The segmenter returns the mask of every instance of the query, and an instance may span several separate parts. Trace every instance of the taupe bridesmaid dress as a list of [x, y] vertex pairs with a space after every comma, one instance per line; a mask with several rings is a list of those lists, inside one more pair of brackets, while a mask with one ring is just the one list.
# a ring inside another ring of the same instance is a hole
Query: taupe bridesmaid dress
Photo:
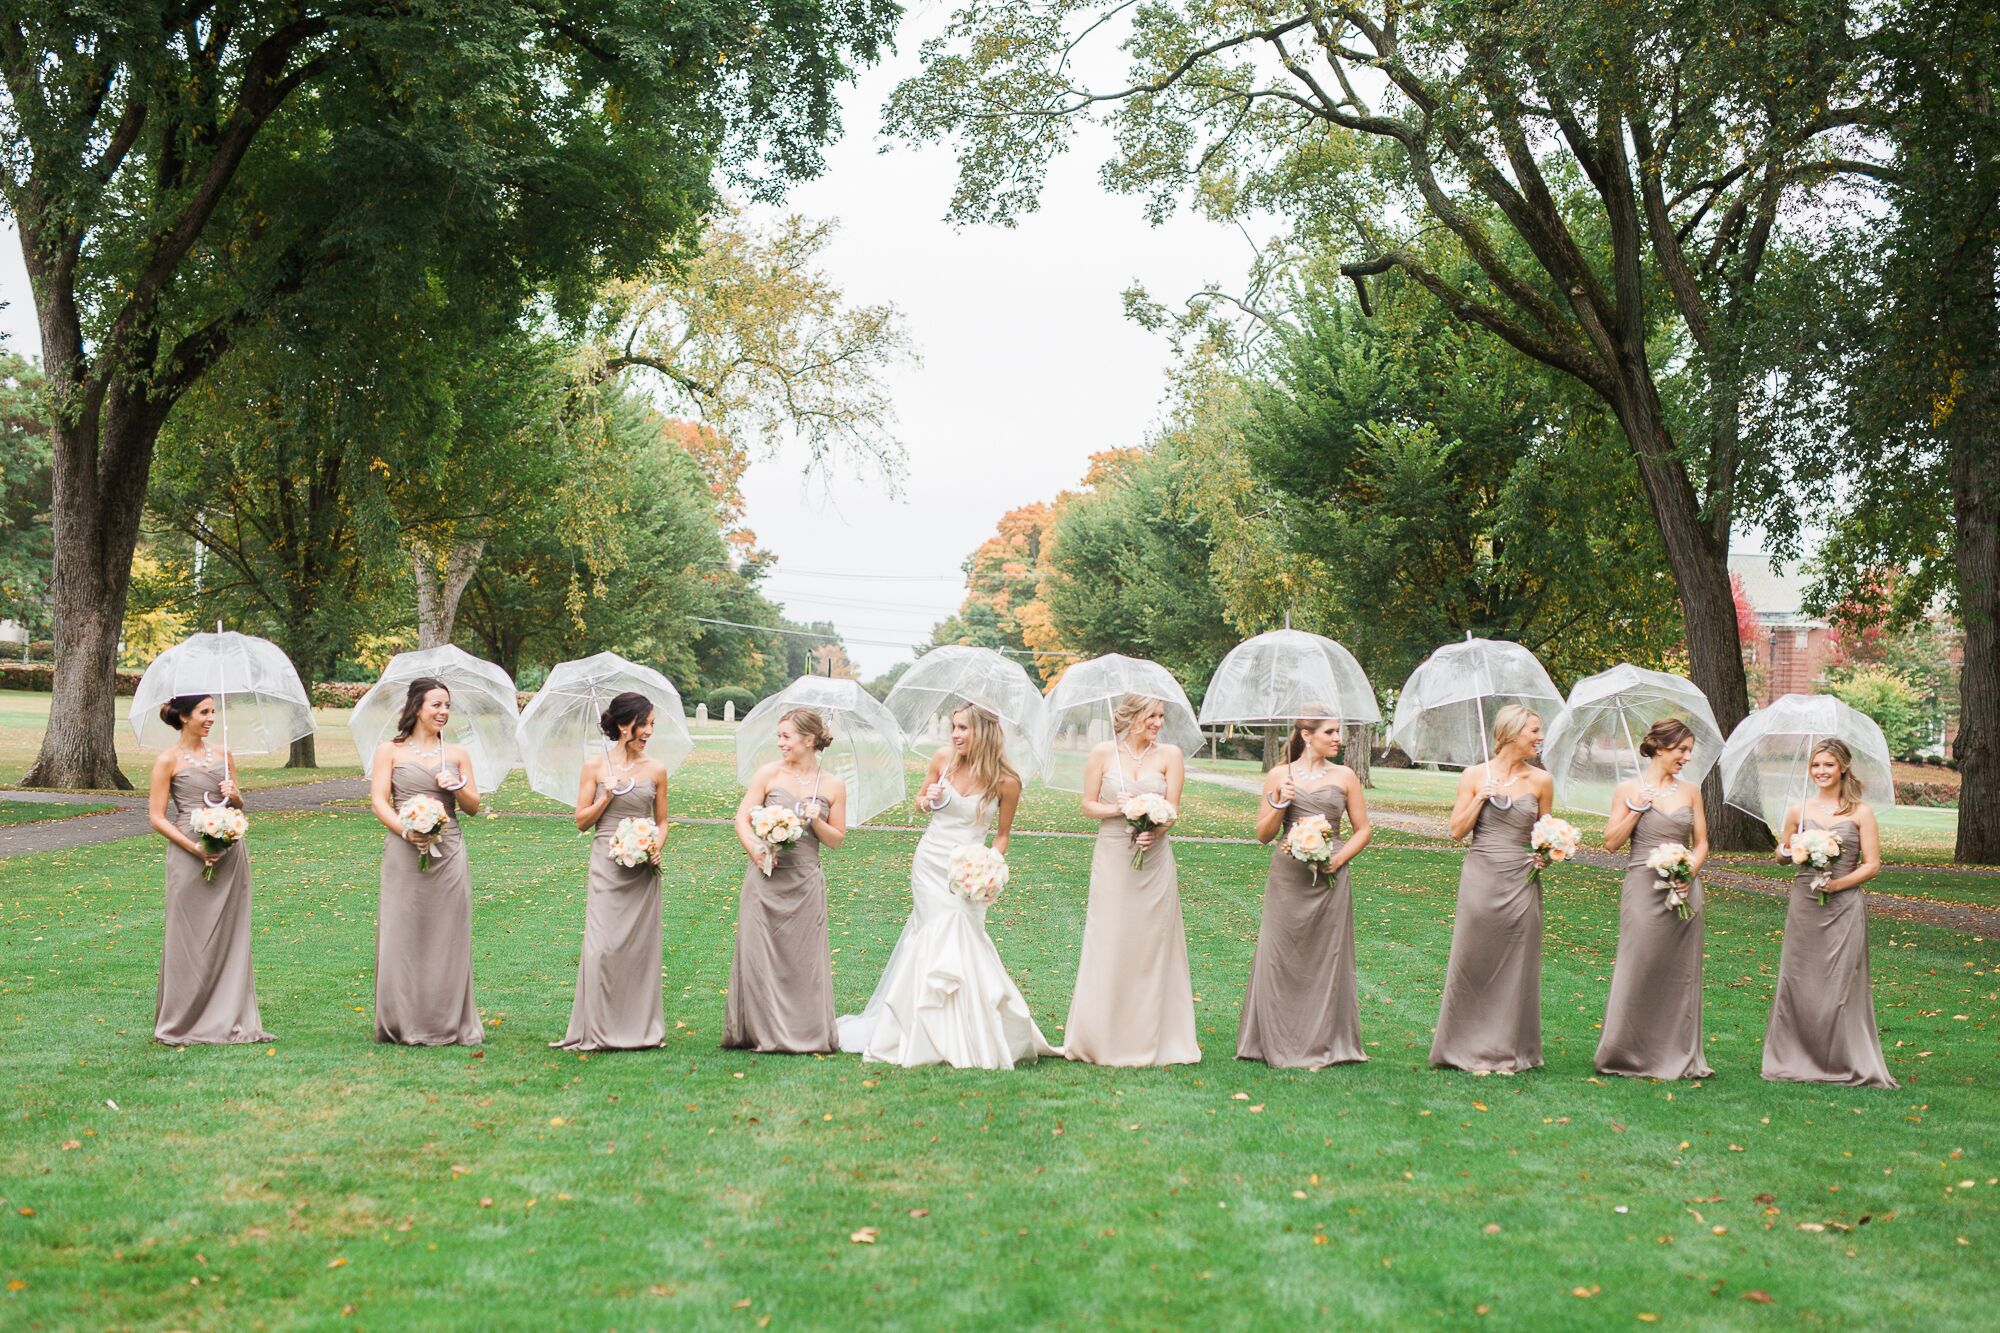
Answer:
[[376, 1040], [407, 1045], [482, 1044], [484, 1030], [474, 1001], [471, 947], [471, 887], [469, 866], [458, 821], [454, 794], [439, 787], [436, 771], [409, 757], [396, 758], [391, 777], [392, 803], [398, 808], [414, 795], [428, 795], [441, 800], [452, 817], [433, 840], [429, 870], [419, 870], [419, 849], [396, 834], [386, 832], [381, 864], [376, 967]]
[[1714, 1073], [1704, 1058], [1702, 1024], [1704, 894], [1699, 877], [1688, 887], [1688, 919], [1666, 904], [1665, 882], [1645, 863], [1649, 853], [1664, 842], [1692, 846], [1695, 819], [1690, 805], [1668, 812], [1642, 810], [1633, 830], [1620, 901], [1620, 929], [1610, 989], [1595, 1066], [1599, 1073], [1667, 1079], [1706, 1078]]
[[[829, 1053], [837, 1050], [825, 883], [817, 839], [809, 824], [800, 840], [777, 853], [773, 873], [767, 878], [754, 863], [746, 866], [739, 897], [739, 918], [725, 1010], [724, 1048], [773, 1053]], [[767, 791], [766, 804], [797, 807], [802, 803], [788, 791], [774, 786]]]
[[612, 793], [595, 826], [589, 862], [585, 928], [572, 1011], [565, 1037], [552, 1047], [580, 1051], [645, 1049], [659, 1046], [664, 1042], [660, 868], [647, 862], [628, 868], [611, 857], [610, 844], [621, 819], [652, 819], [657, 788], [651, 778], [635, 780], [628, 791]]
[[[164, 940], [156, 1007], [155, 1039], [173, 1045], [254, 1043], [273, 1039], [262, 1027], [254, 982], [250, 931], [252, 890], [247, 839], [234, 845], [216, 861], [213, 880], [203, 879], [203, 859], [170, 842], [166, 851]], [[187, 764], [171, 777], [171, 797], [181, 829], [192, 838], [191, 814], [222, 789], [220, 774]]]
[[[1110, 1066], [1163, 1066], [1201, 1061], [1172, 839], [1157, 841], [1136, 869], [1131, 864], [1135, 849], [1130, 827], [1121, 815], [1102, 820], [1094, 846], [1085, 929], [1076, 983], [1065, 1026], [1062, 1053], [1068, 1059]], [[1145, 774], [1134, 784], [1115, 766], [1102, 777], [1098, 800], [1116, 805], [1138, 790], [1165, 794], [1165, 775]]]
[[1488, 799], [1482, 803], [1463, 865], [1448, 968], [1429, 1064], [1467, 1070], [1516, 1072], [1542, 1065], [1540, 993], [1543, 909], [1540, 882], [1528, 841], [1539, 812], [1536, 800], [1522, 797], [1505, 808]]
[[[1868, 948], [1865, 892], [1858, 888], [1831, 894], [1823, 907], [1811, 883], [1817, 872], [1802, 866], [1794, 881], [1787, 911], [1778, 977], [1763, 1049], [1762, 1077], [1769, 1080], [1818, 1082], [1890, 1088], [1899, 1086], [1886, 1067], [1875, 1019]], [[1840, 817], [1829, 824], [1808, 818], [1801, 827], [1831, 828], [1842, 841], [1842, 853], [1830, 873], [1835, 879], [1851, 872], [1859, 860], [1860, 834], [1854, 821]]]
[[[1244, 1001], [1237, 1045], [1237, 1058], [1263, 1061], [1272, 1067], [1318, 1069], [1334, 1064], [1367, 1061], [1360, 1039], [1351, 889], [1345, 864], [1329, 879], [1284, 851], [1282, 834], [1273, 850], [1266, 884], [1257, 948]], [[1286, 833], [1297, 819], [1316, 814], [1324, 816], [1337, 833], [1346, 814], [1345, 792], [1331, 783], [1317, 790], [1297, 792], [1283, 819]]]

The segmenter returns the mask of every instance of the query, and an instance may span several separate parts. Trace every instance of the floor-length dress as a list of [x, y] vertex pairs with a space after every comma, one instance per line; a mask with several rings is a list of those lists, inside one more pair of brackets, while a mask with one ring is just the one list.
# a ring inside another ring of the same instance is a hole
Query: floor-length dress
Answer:
[[994, 807], [978, 798], [967, 798], [941, 779], [946, 804], [934, 813], [914, 853], [911, 879], [913, 908], [873, 995], [862, 1013], [838, 1018], [839, 1049], [862, 1054], [865, 1060], [908, 1066], [938, 1063], [999, 1070], [1054, 1053], [1005, 968], [985, 928], [986, 906], [969, 902], [951, 889], [947, 878], [950, 855], [961, 845], [985, 841]]
[[[1282, 833], [1272, 853], [1266, 884], [1257, 947], [1243, 1005], [1236, 1056], [1261, 1061], [1273, 1067], [1319, 1069], [1335, 1063], [1366, 1062], [1360, 1035], [1351, 888], [1345, 864], [1330, 879], [1294, 858], [1284, 849]], [[1284, 815], [1284, 831], [1307, 815], [1323, 815], [1337, 835], [1346, 812], [1346, 794], [1336, 783], [1297, 793]]]
[[[203, 859], [170, 842], [166, 851], [164, 939], [156, 1005], [155, 1039], [173, 1045], [254, 1043], [273, 1039], [262, 1027], [254, 981], [251, 938], [252, 886], [247, 840], [238, 842], [216, 859], [213, 879], [203, 879]], [[218, 773], [188, 764], [171, 776], [171, 794], [180, 829], [199, 844], [190, 820], [208, 799], [220, 799], [222, 781]]]
[[1504, 806], [1490, 799], [1482, 802], [1462, 868], [1450, 955], [1429, 1064], [1473, 1071], [1516, 1072], [1541, 1065], [1540, 989], [1543, 911], [1541, 885], [1528, 839], [1538, 815], [1538, 802], [1524, 797]]
[[[725, 1009], [723, 1047], [775, 1053], [816, 1053], [837, 1051], [825, 880], [818, 841], [807, 819], [805, 834], [795, 843], [779, 851], [769, 878], [753, 863], [746, 867], [739, 896], [739, 917]], [[774, 785], [766, 793], [765, 804], [799, 807], [802, 803], [789, 792]]]
[[[1762, 1077], [1769, 1080], [1819, 1082], [1891, 1088], [1899, 1086], [1889, 1072], [1881, 1049], [1874, 1011], [1868, 948], [1866, 894], [1860, 887], [1831, 894], [1824, 906], [1811, 883], [1818, 872], [1802, 866], [1793, 883], [1786, 918], [1779, 971], [1763, 1048]], [[1861, 833], [1853, 820], [1841, 818], [1828, 825], [1808, 818], [1800, 827], [1828, 827], [1841, 839], [1842, 853], [1827, 873], [1834, 879], [1852, 872], [1859, 859]]]
[[[1074, 991], [1064, 1030], [1063, 1055], [1070, 1059], [1111, 1066], [1161, 1066], [1197, 1062], [1201, 1059], [1174, 854], [1170, 839], [1161, 835], [1136, 868], [1132, 864], [1135, 847], [1130, 826], [1121, 814], [1103, 819], [1094, 845], [1085, 928]], [[1115, 806], [1141, 790], [1165, 795], [1165, 774], [1148, 773], [1133, 782], [1114, 767], [1105, 772], [1097, 799]]]
[[381, 863], [376, 966], [376, 1040], [407, 1045], [480, 1044], [485, 1036], [474, 999], [471, 942], [471, 881], [465, 847], [457, 819], [455, 795], [439, 786], [436, 771], [409, 757], [395, 759], [391, 778], [392, 802], [398, 810], [409, 798], [425, 794], [441, 801], [451, 817], [432, 840], [429, 869], [419, 869], [419, 848], [395, 833], [386, 833]]
[[585, 926], [572, 1011], [565, 1037], [551, 1046], [578, 1051], [630, 1050], [657, 1047], [664, 1041], [660, 867], [647, 861], [628, 868], [611, 857], [611, 842], [622, 819], [652, 819], [655, 806], [656, 783], [649, 778], [633, 780], [626, 791], [613, 791], [596, 824], [589, 859]]
[[1685, 805], [1665, 813], [1650, 808], [1641, 812], [1633, 829], [1620, 898], [1620, 928], [1602, 1034], [1594, 1060], [1599, 1073], [1667, 1079], [1702, 1078], [1713, 1075], [1703, 1052], [1702, 1007], [1704, 892], [1698, 877], [1687, 889], [1688, 919], [1666, 904], [1666, 884], [1647, 864], [1647, 856], [1664, 842], [1692, 846], [1694, 823], [1693, 807]]

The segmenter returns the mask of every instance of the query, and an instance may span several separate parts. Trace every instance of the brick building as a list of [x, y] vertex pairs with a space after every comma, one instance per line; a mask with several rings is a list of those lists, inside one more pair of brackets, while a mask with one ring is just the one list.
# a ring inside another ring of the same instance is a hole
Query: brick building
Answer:
[[1808, 615], [1803, 608], [1806, 580], [1795, 566], [1788, 574], [1761, 551], [1731, 552], [1727, 567], [1740, 581], [1743, 596], [1756, 615], [1757, 630], [1743, 645], [1746, 668], [1750, 670], [1751, 704], [1760, 708], [1786, 693], [1812, 693], [1819, 684], [1822, 671], [1835, 652], [1835, 638], [1827, 621]]

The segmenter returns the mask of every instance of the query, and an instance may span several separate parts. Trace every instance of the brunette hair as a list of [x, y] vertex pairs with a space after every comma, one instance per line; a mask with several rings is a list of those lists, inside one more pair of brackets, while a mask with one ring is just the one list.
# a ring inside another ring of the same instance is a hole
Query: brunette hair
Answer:
[[1505, 746], [1525, 731], [1530, 719], [1540, 720], [1539, 714], [1521, 704], [1513, 703], [1504, 706], [1496, 712], [1493, 727], [1493, 742], [1495, 751]]
[[645, 695], [635, 691], [626, 691], [615, 696], [600, 715], [599, 724], [604, 735], [613, 742], [619, 741], [623, 727], [638, 725], [655, 712], [655, 704]]
[[189, 694], [170, 698], [162, 705], [158, 713], [162, 721], [176, 731], [180, 731], [201, 702], [214, 696], [207, 694]]
[[400, 742], [407, 741], [412, 736], [425, 699], [429, 692], [435, 689], [444, 689], [449, 700], [450, 690], [441, 680], [431, 677], [421, 677], [410, 681], [399, 718], [395, 741]]
[[1835, 738], [1828, 738], [1817, 742], [1809, 756], [1809, 761], [1823, 753], [1833, 758], [1839, 767], [1840, 778], [1836, 788], [1836, 814], [1849, 814], [1861, 800], [1865, 792], [1865, 786], [1852, 770], [1852, 751], [1845, 741]]
[[1666, 717], [1655, 722], [1640, 741], [1639, 752], [1642, 757], [1649, 758], [1663, 751], [1672, 749], [1695, 739], [1695, 734], [1687, 724], [1678, 718]]
[[1295, 719], [1284, 750], [1286, 764], [1294, 763], [1303, 756], [1306, 746], [1306, 737], [1329, 722], [1338, 721], [1334, 714], [1320, 705], [1308, 704]]
[[1003, 728], [997, 716], [983, 708], [967, 703], [953, 710], [952, 716], [954, 723], [961, 714], [966, 715], [972, 735], [965, 755], [972, 775], [981, 788], [980, 804], [998, 800], [997, 788], [1003, 778], [1011, 778], [1018, 783], [1022, 780], [1005, 756]]
[[834, 741], [834, 735], [822, 715], [811, 708], [799, 707], [785, 712], [778, 720], [791, 723], [798, 732], [812, 742], [815, 751], [824, 751]]

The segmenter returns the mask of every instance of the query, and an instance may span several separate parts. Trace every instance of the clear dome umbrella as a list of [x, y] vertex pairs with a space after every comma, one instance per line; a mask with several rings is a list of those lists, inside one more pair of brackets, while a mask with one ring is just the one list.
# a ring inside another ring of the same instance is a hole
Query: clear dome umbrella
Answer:
[[907, 791], [903, 732], [889, 709], [854, 681], [806, 675], [761, 702], [738, 723], [735, 734], [737, 781], [747, 786], [758, 767], [779, 757], [776, 742], [777, 726], [787, 712], [800, 708], [812, 709], [826, 721], [835, 738], [819, 760], [825, 771], [840, 778], [847, 790], [847, 823], [856, 826], [903, 801]]
[[1840, 739], [1851, 749], [1851, 772], [1862, 783], [1864, 799], [1878, 809], [1894, 806], [1894, 785], [1890, 754], [1880, 727], [1870, 718], [1831, 696], [1793, 693], [1749, 714], [1734, 730], [1724, 745], [1719, 765], [1726, 802], [1761, 819], [1775, 831], [1781, 828], [1787, 809], [1812, 793], [1808, 764], [1813, 748], [1824, 739]]
[[1199, 714], [1202, 726], [1283, 724], [1304, 716], [1330, 715], [1350, 724], [1380, 723], [1381, 716], [1373, 688], [1353, 654], [1332, 639], [1287, 627], [1245, 640], [1227, 654], [1209, 682]]
[[1203, 744], [1200, 726], [1180, 684], [1166, 668], [1154, 662], [1113, 653], [1068, 666], [1046, 697], [1042, 748], [1047, 758], [1044, 777], [1051, 787], [1081, 793], [1089, 754], [1096, 744], [1114, 739], [1113, 715], [1120, 702], [1130, 694], [1161, 700], [1166, 714], [1158, 739], [1194, 756]]
[[587, 759], [610, 750], [612, 743], [599, 725], [603, 709], [620, 693], [635, 692], [646, 696], [654, 706], [654, 730], [645, 752], [672, 773], [689, 757], [695, 747], [685, 722], [683, 702], [676, 688], [661, 672], [607, 651], [582, 659], [557, 664], [519, 718], [520, 751], [531, 789], [566, 804], [575, 801]]
[[1683, 676], [1621, 664], [1576, 682], [1564, 713], [1547, 726], [1542, 760], [1554, 779], [1558, 804], [1608, 815], [1615, 784], [1641, 773], [1649, 761], [1639, 754], [1639, 741], [1657, 721], [1677, 717], [1695, 733], [1695, 749], [1680, 778], [1698, 786], [1721, 756], [1723, 739], [1705, 694]]
[[885, 701], [913, 751], [924, 753], [950, 741], [950, 714], [962, 703], [972, 704], [996, 716], [1002, 725], [1008, 759], [1025, 781], [1045, 767], [1042, 747], [1044, 699], [1022, 666], [990, 648], [948, 644], [925, 653], [896, 681]]
[[216, 633], [198, 633], [161, 653], [148, 665], [133, 695], [128, 715], [139, 745], [160, 750], [175, 742], [178, 733], [159, 718], [160, 706], [172, 698], [198, 694], [213, 696], [217, 703], [219, 740], [224, 748], [238, 754], [265, 754], [287, 749], [292, 742], [315, 733], [309, 697], [293, 664], [278, 645], [259, 637], [221, 630], [219, 624]]
[[393, 739], [410, 681], [426, 676], [438, 679], [452, 692], [451, 718], [444, 739], [467, 749], [481, 793], [495, 791], [510, 770], [520, 763], [518, 694], [511, 676], [498, 665], [475, 657], [455, 645], [448, 645], [402, 653], [391, 659], [377, 683], [359, 700], [348, 723], [366, 775], [371, 773], [375, 751], [382, 742]]
[[1468, 637], [1465, 641], [1443, 645], [1413, 671], [1398, 699], [1390, 738], [1415, 762], [1466, 768], [1491, 758], [1490, 730], [1494, 714], [1507, 704], [1520, 703], [1540, 715], [1546, 728], [1554, 725], [1567, 707], [1542, 664], [1522, 644]]

